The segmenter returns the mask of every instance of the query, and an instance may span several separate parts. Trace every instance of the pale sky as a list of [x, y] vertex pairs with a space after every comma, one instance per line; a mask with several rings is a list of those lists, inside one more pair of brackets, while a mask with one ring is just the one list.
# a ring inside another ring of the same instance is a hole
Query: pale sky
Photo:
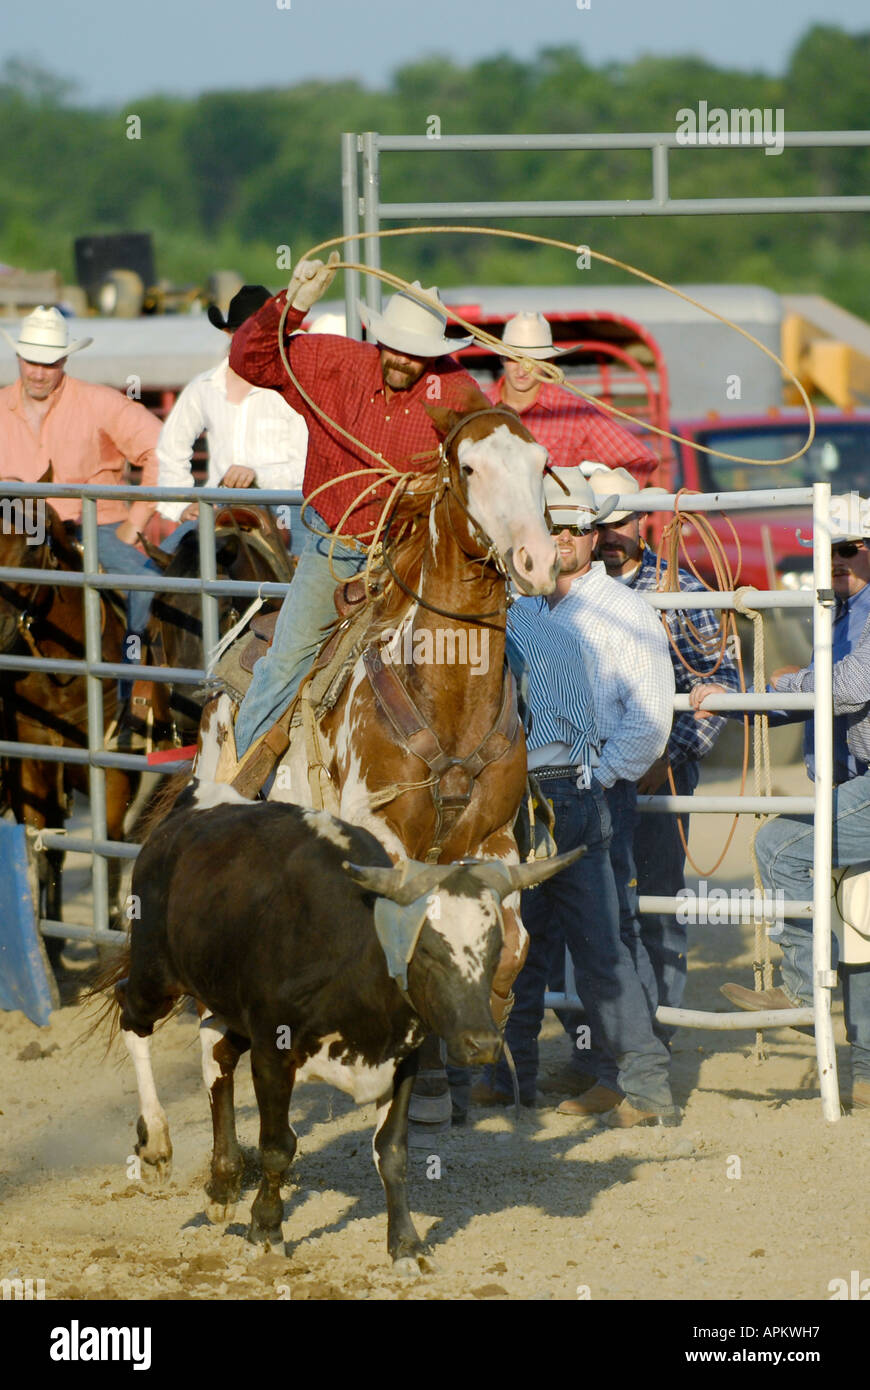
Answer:
[[45, 0], [28, 5], [5, 0], [0, 28], [0, 63], [11, 57], [26, 58], [78, 83], [80, 103], [119, 105], [156, 92], [191, 95], [207, 90], [292, 85], [304, 79], [354, 77], [371, 87], [384, 85], [395, 67], [433, 53], [448, 54], [460, 64], [505, 52], [530, 60], [541, 47], [576, 44], [588, 62], [629, 61], [643, 54], [702, 56], [718, 64], [774, 73], [782, 70], [793, 47], [810, 25], [822, 23], [855, 32], [870, 30], [870, 7], [862, 0], [710, 0], [134, 0]]

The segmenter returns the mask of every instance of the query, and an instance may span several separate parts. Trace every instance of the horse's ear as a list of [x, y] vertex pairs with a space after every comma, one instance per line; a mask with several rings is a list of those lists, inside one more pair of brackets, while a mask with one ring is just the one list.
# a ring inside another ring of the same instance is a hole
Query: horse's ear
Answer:
[[78, 572], [82, 569], [82, 555], [73, 538], [68, 531], [64, 523], [53, 508], [46, 504], [46, 510], [47, 530], [51, 545], [52, 552], [65, 568]]
[[460, 413], [448, 407], [426, 404], [425, 409], [432, 420], [440, 439], [446, 438], [450, 431], [461, 419]]
[[48, 466], [44, 474], [36, 480], [38, 484], [50, 484], [54, 482], [53, 465], [51, 461], [49, 461]]

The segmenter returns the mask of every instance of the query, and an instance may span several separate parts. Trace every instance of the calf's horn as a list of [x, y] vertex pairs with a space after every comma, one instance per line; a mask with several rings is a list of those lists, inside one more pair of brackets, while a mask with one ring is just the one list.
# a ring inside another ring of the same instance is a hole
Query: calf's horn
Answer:
[[587, 850], [587, 845], [581, 845], [570, 851], [545, 859], [519, 864], [509, 864], [495, 860], [476, 865], [473, 870], [474, 875], [503, 898], [513, 891], [522, 891], [546, 880], [578, 860]]
[[389, 899], [403, 907], [435, 890], [455, 865], [427, 865], [409, 858], [392, 867], [361, 866], [344, 860], [342, 867], [358, 885]]

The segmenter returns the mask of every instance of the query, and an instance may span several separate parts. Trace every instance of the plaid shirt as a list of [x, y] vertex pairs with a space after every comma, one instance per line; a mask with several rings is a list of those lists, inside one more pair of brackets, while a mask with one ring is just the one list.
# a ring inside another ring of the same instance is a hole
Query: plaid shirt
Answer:
[[[719, 616], [715, 610], [693, 609], [689, 610], [665, 610], [667, 625], [674, 644], [685, 659], [702, 674], [695, 676], [687, 670], [669, 642], [677, 693], [689, 693], [695, 686], [713, 680], [735, 691], [739, 691], [739, 678], [736, 662], [726, 652], [719, 667], [713, 672], [718, 655], [721, 629]], [[726, 716], [717, 715], [703, 721], [696, 720], [692, 711], [683, 711], [675, 715], [667, 749], [667, 756], [672, 766], [703, 758], [712, 748], [726, 722]], [[664, 591], [663, 574], [656, 585], [656, 554], [644, 545], [641, 565], [627, 585], [638, 591]], [[678, 568], [679, 589], [692, 592], [704, 591], [706, 587], [688, 571]], [[696, 628], [697, 638], [689, 631], [688, 622]], [[663, 560], [661, 570], [668, 567]]]
[[[478, 388], [473, 379], [448, 356], [432, 360], [418, 383], [386, 400], [378, 346], [331, 335], [292, 334], [305, 315], [291, 308], [285, 323], [285, 343], [292, 368], [305, 391], [334, 421], [374, 450], [382, 459], [404, 471], [432, 469], [440, 440], [425, 407], [430, 404], [461, 408]], [[287, 375], [278, 350], [277, 329], [287, 292], [282, 292], [271, 299], [234, 334], [229, 361], [233, 370], [255, 385], [276, 388], [292, 408], [303, 416], [310, 432], [303, 491], [307, 498], [318, 486], [341, 475], [373, 467], [371, 456], [359, 451], [310, 409]], [[312, 505], [333, 529], [375, 476], [373, 471], [320, 491]], [[345, 521], [342, 534], [358, 537], [373, 533], [389, 486], [370, 492]]]
[[[643, 486], [658, 466], [658, 458], [640, 439], [602, 410], [552, 383], [546, 382], [541, 385], [533, 404], [517, 412], [536, 440], [548, 449], [551, 464], [557, 466], [574, 466], [585, 460], [594, 460], [610, 466], [624, 466]], [[503, 377], [491, 386], [486, 394], [494, 404], [502, 404]]]

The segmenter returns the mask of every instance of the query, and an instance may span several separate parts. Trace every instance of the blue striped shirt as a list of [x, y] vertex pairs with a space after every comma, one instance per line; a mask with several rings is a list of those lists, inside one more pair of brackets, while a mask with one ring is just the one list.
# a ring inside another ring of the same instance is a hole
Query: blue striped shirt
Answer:
[[548, 604], [544, 598], [524, 598], [516, 599], [509, 610], [507, 629], [508, 642], [521, 652], [528, 670], [528, 696], [532, 717], [532, 728], [527, 737], [527, 745], [530, 751], [552, 743], [561, 743], [569, 746], [571, 763], [585, 772], [584, 785], [589, 785], [592, 752], [597, 753], [599, 740], [595, 719], [593, 698], [579, 640], [573, 633], [551, 619]]

